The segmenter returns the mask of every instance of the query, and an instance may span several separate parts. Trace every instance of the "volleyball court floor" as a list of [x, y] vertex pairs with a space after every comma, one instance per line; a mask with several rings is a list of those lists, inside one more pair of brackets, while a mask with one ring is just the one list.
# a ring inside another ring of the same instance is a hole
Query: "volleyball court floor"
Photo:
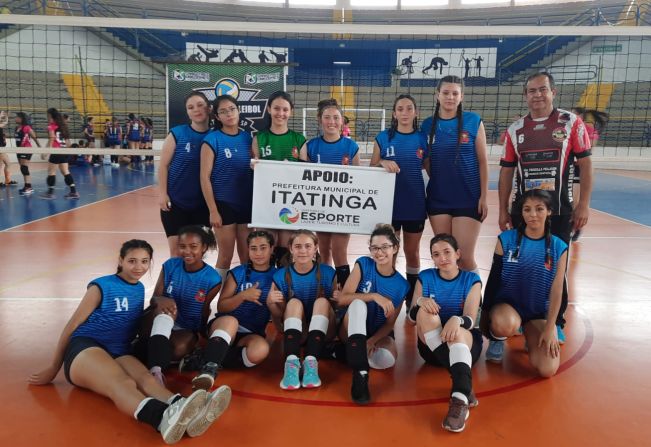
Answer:
[[[591, 220], [580, 241], [572, 246], [567, 341], [562, 350], [562, 364], [555, 378], [537, 379], [528, 364], [522, 337], [510, 339], [502, 366], [486, 363], [483, 356], [473, 369], [474, 389], [481, 403], [471, 411], [463, 434], [451, 434], [440, 427], [447, 410], [450, 382], [447, 371], [424, 365], [415, 348], [415, 328], [404, 321], [404, 310], [395, 327], [399, 356], [394, 370], [370, 372], [371, 404], [363, 408], [350, 402], [350, 370], [335, 361], [320, 361], [321, 389], [284, 392], [278, 385], [282, 375], [281, 340], [271, 328], [272, 355], [261, 366], [245, 371], [222, 370], [216, 382], [233, 388], [233, 400], [227, 412], [201, 438], [181, 440], [181, 445], [284, 446], [290, 444], [363, 446], [424, 445], [576, 446], [647, 445], [651, 436], [651, 383], [647, 378], [651, 367], [651, 297], [651, 215], [646, 198], [651, 190], [651, 175], [610, 171], [597, 173]], [[153, 269], [143, 279], [149, 295], [169, 251], [159, 219], [153, 169], [149, 167], [140, 170], [84, 167], [73, 169], [82, 197], [80, 201], [65, 201], [63, 187], [54, 201], [19, 196], [16, 188], [0, 189], [0, 339], [2, 396], [0, 446], [108, 446], [113, 445], [150, 446], [163, 444], [158, 433], [118, 411], [108, 399], [68, 385], [61, 372], [51, 386], [27, 386], [27, 375], [48, 365], [58, 337], [91, 279], [114, 272], [120, 243], [131, 238], [147, 239], [155, 248]], [[496, 167], [491, 168], [490, 215], [482, 227], [476, 258], [484, 280], [488, 277], [497, 231]], [[350, 262], [367, 253], [367, 237], [353, 236], [349, 249]], [[191, 376], [171, 373], [167, 382], [173, 390], [188, 393]], [[431, 267], [427, 245], [432, 232], [428, 227], [421, 241], [421, 268]], [[34, 187], [43, 190], [44, 173], [35, 168]], [[399, 257], [398, 269], [404, 271], [404, 257]], [[214, 264], [215, 252], [206, 259]]]

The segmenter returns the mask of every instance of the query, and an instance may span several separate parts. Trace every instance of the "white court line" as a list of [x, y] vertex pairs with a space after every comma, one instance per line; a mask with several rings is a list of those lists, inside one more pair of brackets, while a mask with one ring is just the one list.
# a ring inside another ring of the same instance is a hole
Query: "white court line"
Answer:
[[76, 298], [56, 297], [52, 298], [24, 297], [20, 298], [16, 297], [0, 297], [0, 301], [30, 301], [34, 302], [34, 301], [38, 302], [61, 301], [73, 301], [71, 302], [81, 301], [81, 297]]
[[73, 211], [104, 202], [110, 200], [148, 188], [156, 185], [151, 185], [143, 187], [123, 193], [87, 204], [79, 206], [74, 208], [50, 215], [28, 222], [11, 227], [0, 231], [1, 232], [7, 232], [15, 228], [18, 228], [30, 224], [41, 221], [60, 215]]
[[627, 222], [630, 223], [638, 225], [651, 229], [651, 226], [638, 222], [627, 219], [607, 212], [598, 209], [590, 208], [590, 210], [596, 211], [605, 214], [614, 218], [622, 220]]

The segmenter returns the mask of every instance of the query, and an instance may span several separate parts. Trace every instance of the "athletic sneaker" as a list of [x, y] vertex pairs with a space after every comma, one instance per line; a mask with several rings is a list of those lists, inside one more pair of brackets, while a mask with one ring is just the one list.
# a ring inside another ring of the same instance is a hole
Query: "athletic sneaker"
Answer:
[[63, 197], [66, 199], [79, 199], [80, 197], [79, 193], [77, 192], [70, 192]]
[[207, 394], [205, 403], [202, 409], [191, 421], [187, 427], [186, 433], [191, 437], [196, 437], [202, 435], [209, 428], [212, 423], [220, 417], [227, 408], [230, 402], [232, 394], [230, 387], [223, 385], [211, 393]]
[[203, 408], [205, 406], [206, 396], [205, 390], [197, 390], [186, 398], [182, 398], [171, 404], [167, 408], [164, 413], [158, 428], [166, 444], [173, 444], [179, 441], [183, 436], [188, 425]]
[[305, 388], [315, 388], [321, 386], [321, 381], [318, 374], [318, 362], [314, 357], [303, 360], [303, 371], [302, 386]]
[[284, 367], [284, 375], [282, 380], [280, 383], [280, 387], [285, 390], [296, 390], [300, 388], [301, 384], [299, 378], [300, 363], [298, 357], [293, 359], [286, 359]]
[[203, 365], [202, 352], [201, 348], [196, 348], [193, 352], [185, 356], [179, 363], [179, 372], [193, 372], [200, 371]]
[[39, 198], [47, 200], [51, 200], [56, 199], [56, 197], [54, 193], [51, 193], [47, 192], [39, 195]]
[[493, 362], [498, 363], [502, 362], [504, 351], [504, 341], [498, 341], [490, 340], [489, 343], [488, 348], [486, 352], [486, 360]]
[[165, 388], [166, 386], [166, 382], [164, 374], [163, 374], [160, 366], [155, 366], [150, 369], [150, 372], [152, 375], [161, 386]]
[[218, 364], [213, 362], [208, 362], [203, 365], [200, 372], [197, 376], [193, 378], [192, 383], [193, 389], [202, 389], [207, 391], [211, 389], [217, 376], [218, 372]]
[[26, 196], [30, 195], [34, 193], [34, 189], [31, 187], [25, 187], [18, 190], [19, 194], [22, 195]]
[[469, 396], [468, 397], [468, 407], [471, 408], [477, 407], [479, 404], [479, 402], [474, 392], [475, 391], [471, 391]]
[[442, 424], [443, 428], [452, 432], [460, 432], [464, 430], [465, 426], [465, 422], [469, 416], [468, 404], [455, 397], [451, 397], [448, 412]]
[[370, 403], [370, 395], [368, 383], [369, 381], [369, 375], [367, 371], [366, 374], [363, 374], [359, 371], [353, 371], [352, 383], [351, 390], [351, 398], [353, 402], [360, 405], [364, 405]]
[[13, 180], [12, 180], [5, 184], [7, 185], [4, 186], [17, 186], [17, 181]]
[[557, 330], [557, 337], [560, 345], [565, 344], [566, 340], [566, 338], [563, 329], [560, 325], [558, 325], [556, 326]]
[[111, 166], [114, 168], [118, 168], [120, 167], [119, 163], [115, 162], [110, 164], [112, 165]]

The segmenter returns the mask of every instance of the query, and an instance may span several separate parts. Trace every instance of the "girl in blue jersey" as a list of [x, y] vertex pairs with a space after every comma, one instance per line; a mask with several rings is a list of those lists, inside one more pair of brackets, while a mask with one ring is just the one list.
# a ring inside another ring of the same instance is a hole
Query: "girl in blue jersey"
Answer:
[[[302, 149], [300, 155], [301, 160], [317, 163], [323, 163], [339, 165], [359, 165], [359, 147], [352, 139], [343, 137], [342, 133], [343, 113], [335, 98], [319, 101], [317, 116], [322, 135], [312, 139], [307, 143], [307, 147]], [[345, 233], [329, 233], [319, 232], [318, 236], [319, 240], [319, 250], [321, 254], [323, 263], [330, 264], [333, 260], [337, 275], [337, 282], [344, 285], [350, 273], [347, 256], [347, 250], [351, 234]]]
[[272, 234], [264, 229], [250, 233], [247, 239], [249, 254], [249, 262], [230, 270], [218, 302], [218, 312], [215, 319], [210, 322], [208, 330], [209, 340], [203, 352], [203, 365], [199, 373], [192, 381], [194, 388], [210, 389], [213, 385], [219, 368], [252, 367], [262, 362], [268, 356], [270, 347], [266, 339], [266, 327], [269, 321], [270, 313], [266, 303], [276, 269], [272, 261], [274, 241]]
[[178, 360], [193, 351], [199, 340], [199, 334], [204, 332], [210, 313], [211, 303], [221, 288], [222, 283], [221, 278], [214, 268], [202, 261], [208, 250], [216, 248], [216, 242], [210, 227], [188, 226], [179, 230], [178, 249], [179, 257], [171, 258], [164, 263], [151, 300], [151, 314], [153, 320], [148, 331], [147, 363], [151, 373], [163, 384], [164, 377], [162, 372], [172, 360]]
[[409, 95], [399, 95], [394, 102], [390, 129], [384, 130], [376, 137], [370, 166], [382, 166], [388, 172], [396, 173], [392, 223], [397, 235], [404, 229], [404, 242], [403, 249], [406, 259], [406, 273], [411, 289], [407, 299], [409, 306], [420, 268], [419, 247], [426, 217], [426, 208], [423, 169], [429, 172], [428, 150], [425, 137], [418, 130], [418, 112], [415, 100]]
[[445, 429], [458, 433], [464, 429], [469, 407], [475, 407], [478, 403], [472, 392], [472, 379], [471, 368], [481, 354], [482, 346], [482, 337], [479, 330], [473, 328], [481, 301], [481, 281], [477, 273], [460, 270], [458, 265], [461, 255], [456, 239], [450, 234], [437, 234], [430, 242], [430, 251], [436, 268], [425, 269], [420, 273], [414, 296], [417, 297], [410, 310], [410, 316], [416, 321], [419, 353], [426, 363], [435, 366], [448, 368], [452, 379], [452, 386], [449, 410], [442, 424]]
[[485, 130], [479, 114], [464, 111], [462, 106], [464, 85], [462, 79], [456, 76], [445, 76], [439, 82], [436, 92], [436, 108], [433, 116], [426, 119], [421, 128], [423, 133], [428, 136], [430, 163], [430, 177], [427, 187], [427, 211], [434, 234], [452, 234], [459, 243], [461, 255], [460, 268], [478, 273], [474, 255], [481, 224], [487, 215], [488, 168]]
[[139, 147], [141, 136], [141, 131], [142, 125], [139, 119], [136, 117], [134, 113], [129, 113], [127, 122], [126, 127], [126, 137], [128, 144], [128, 149], [138, 149]]
[[371, 235], [369, 248], [372, 257], [365, 256], [358, 259], [349, 278], [337, 300], [338, 306], [348, 306], [339, 333], [339, 339], [346, 343], [346, 358], [353, 371], [351, 394], [352, 401], [359, 404], [366, 404], [371, 400], [368, 386], [369, 368], [386, 369], [394, 366], [397, 358], [397, 349], [393, 334], [394, 325], [409, 289], [409, 284], [402, 275], [395, 270], [395, 262], [401, 244], [391, 225], [378, 225]]
[[[284, 333], [284, 350], [286, 359], [284, 367], [284, 375], [279, 387], [288, 390], [295, 390], [301, 387], [310, 388], [318, 387], [322, 384], [318, 374], [318, 364], [317, 359], [327, 339], [333, 338], [335, 334], [335, 314], [329, 299], [339, 294], [334, 292], [336, 285], [335, 270], [331, 267], [321, 263], [318, 251], [318, 238], [313, 232], [306, 230], [299, 230], [292, 233], [289, 242], [290, 262], [288, 266], [280, 269], [274, 274], [273, 283], [267, 298], [267, 304], [278, 331]], [[302, 364], [304, 377], [299, 382], [299, 373], [301, 366], [299, 358], [302, 342], [306, 338], [305, 358]], [[308, 331], [303, 330], [309, 321]]]
[[529, 354], [529, 361], [540, 376], [550, 377], [555, 374], [560, 364], [560, 347], [555, 324], [560, 307], [567, 260], [568, 244], [550, 233], [550, 221], [553, 199], [548, 191], [533, 189], [523, 194], [516, 211], [522, 215], [522, 223], [515, 229], [505, 231], [499, 235], [483, 302], [481, 325], [483, 332], [491, 341], [486, 356], [488, 360], [498, 362], [502, 360], [504, 342], [506, 338], [517, 334], [522, 326]]
[[213, 109], [216, 114], [216, 129], [205, 138], [201, 150], [201, 164], [200, 177], [202, 193], [209, 210], [209, 219], [217, 237], [219, 251], [216, 267], [224, 281], [231, 262], [236, 244], [240, 262], [246, 263], [247, 259], [246, 239], [249, 232], [247, 224], [251, 222], [251, 214], [253, 187], [253, 172], [250, 165], [251, 153], [251, 135], [239, 129], [239, 110], [237, 101], [231, 96], [223, 95], [216, 98], [213, 104]]
[[[121, 149], [121, 143], [123, 138], [122, 127], [116, 117], [112, 117], [111, 121], [106, 124], [105, 129], [105, 137], [106, 147], [114, 149]], [[116, 155], [110, 155], [112, 167], [119, 167], [120, 156]]]
[[77, 309], [61, 333], [51, 364], [43, 370], [30, 376], [29, 383], [35, 385], [50, 384], [63, 365], [66, 379], [72, 384], [95, 392], [112, 400], [119, 409], [159, 431], [166, 443], [172, 444], [180, 440], [186, 432], [191, 436], [197, 436], [205, 432], [210, 425], [227, 408], [231, 394], [230, 389], [225, 386], [210, 394], [201, 389], [186, 398], [171, 392], [159, 384], [139, 361], [130, 354], [130, 343], [136, 333], [139, 320], [143, 313], [144, 287], [138, 280], [149, 270], [153, 249], [147, 242], [140, 240], [129, 240], [121, 246], [117, 274], [101, 277], [91, 282]]
[[202, 92], [193, 92], [185, 98], [185, 107], [190, 123], [173, 127], [163, 143], [158, 172], [159, 203], [161, 220], [167, 237], [171, 257], [178, 257], [178, 232], [180, 228], [189, 225], [210, 225], [209, 212], [203, 197], [199, 178], [200, 172], [201, 144], [209, 132], [210, 106], [208, 100]]
[[[141, 139], [141, 149], [151, 150], [153, 147], [153, 122], [151, 118], [143, 118], [144, 127], [143, 130], [143, 135]], [[145, 158], [145, 162], [150, 163], [154, 162], [154, 155], [147, 155]]]

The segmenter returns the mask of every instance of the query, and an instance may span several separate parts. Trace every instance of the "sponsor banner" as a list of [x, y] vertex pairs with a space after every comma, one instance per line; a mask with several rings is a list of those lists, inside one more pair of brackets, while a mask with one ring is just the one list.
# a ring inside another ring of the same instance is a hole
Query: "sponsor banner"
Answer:
[[273, 92], [285, 89], [284, 67], [280, 66], [191, 64], [184, 63], [180, 64], [168, 64], [167, 72], [168, 112], [169, 128], [188, 122], [184, 104], [185, 97], [193, 91], [199, 91], [205, 94], [210, 102], [218, 96], [226, 94], [235, 97], [239, 103], [240, 115], [240, 128], [252, 133], [260, 129], [266, 112], [267, 99]]
[[251, 227], [292, 230], [305, 229], [316, 231], [339, 233], [370, 234], [378, 223], [391, 223], [395, 182], [395, 175], [380, 168], [271, 161], [261, 160], [256, 161], [254, 179], [253, 208]]
[[454, 75], [464, 79], [473, 78], [496, 78], [497, 47], [486, 47], [484, 48], [442, 48], [420, 49], [397, 49], [397, 61], [396, 74], [403, 78], [416, 79], [440, 79], [445, 76]]

